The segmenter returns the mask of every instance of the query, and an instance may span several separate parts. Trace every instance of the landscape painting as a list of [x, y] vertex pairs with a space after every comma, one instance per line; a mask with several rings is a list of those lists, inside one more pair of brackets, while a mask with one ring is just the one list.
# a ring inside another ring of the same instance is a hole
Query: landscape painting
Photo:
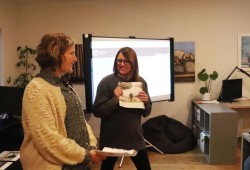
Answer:
[[175, 82], [194, 82], [195, 80], [195, 43], [193, 42], [175, 42], [174, 45], [174, 76]]

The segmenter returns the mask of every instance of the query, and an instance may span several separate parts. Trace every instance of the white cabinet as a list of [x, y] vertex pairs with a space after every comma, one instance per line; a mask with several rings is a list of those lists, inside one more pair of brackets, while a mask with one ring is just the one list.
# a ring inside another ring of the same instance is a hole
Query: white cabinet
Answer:
[[199, 104], [194, 100], [192, 103], [192, 125], [193, 131], [197, 139], [200, 148], [207, 160], [211, 164], [232, 164], [236, 162], [237, 140], [237, 134], [238, 116], [237, 112], [226, 107], [220, 104]]

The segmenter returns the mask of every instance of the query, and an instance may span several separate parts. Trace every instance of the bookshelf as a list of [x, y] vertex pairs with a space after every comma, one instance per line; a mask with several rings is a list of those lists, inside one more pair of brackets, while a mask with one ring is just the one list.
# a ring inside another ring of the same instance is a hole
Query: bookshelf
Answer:
[[210, 164], [232, 164], [236, 162], [237, 138], [237, 124], [238, 117], [237, 119], [238, 114], [237, 112], [221, 104], [210, 103], [208, 104], [200, 104], [195, 100], [193, 100], [192, 105], [192, 128], [195, 135], [197, 139], [200, 149]]

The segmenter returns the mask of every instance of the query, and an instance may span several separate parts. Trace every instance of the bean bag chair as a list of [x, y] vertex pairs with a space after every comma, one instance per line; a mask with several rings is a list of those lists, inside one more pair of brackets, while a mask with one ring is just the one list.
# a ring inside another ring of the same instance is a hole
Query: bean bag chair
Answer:
[[152, 144], [163, 152], [165, 153], [172, 154], [181, 153], [186, 152], [193, 149], [197, 146], [197, 141], [194, 135], [192, 130], [178, 121], [165, 115], [160, 115], [162, 116], [155, 117], [148, 120], [144, 123], [142, 125], [143, 132], [145, 139], [149, 141]]

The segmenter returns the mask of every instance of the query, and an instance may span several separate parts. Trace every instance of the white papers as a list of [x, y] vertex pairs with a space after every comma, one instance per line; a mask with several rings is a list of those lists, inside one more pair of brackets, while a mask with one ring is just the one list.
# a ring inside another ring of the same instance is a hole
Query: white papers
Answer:
[[4, 170], [12, 164], [14, 162], [0, 162], [0, 170]]
[[98, 150], [97, 149], [96, 153], [103, 156], [113, 156], [117, 157], [126, 156], [136, 156], [137, 152], [137, 151], [133, 149], [131, 150], [118, 149], [114, 148], [104, 147], [102, 151]]
[[3, 151], [0, 155], [0, 170], [4, 170], [8, 167], [15, 161], [17, 161], [20, 157], [20, 152], [18, 151]]
[[205, 103], [203, 104], [208, 103], [213, 103], [217, 104], [220, 103], [216, 100], [197, 100], [197, 103], [201, 104]]
[[20, 158], [20, 152], [18, 151], [3, 151], [0, 155], [0, 161], [7, 161], [11, 162], [16, 161]]
[[145, 109], [144, 103], [142, 102], [138, 96], [139, 92], [142, 91], [142, 83], [140, 82], [118, 82], [118, 85], [123, 88], [123, 95], [119, 97], [119, 105], [123, 107], [130, 108], [138, 108]]

